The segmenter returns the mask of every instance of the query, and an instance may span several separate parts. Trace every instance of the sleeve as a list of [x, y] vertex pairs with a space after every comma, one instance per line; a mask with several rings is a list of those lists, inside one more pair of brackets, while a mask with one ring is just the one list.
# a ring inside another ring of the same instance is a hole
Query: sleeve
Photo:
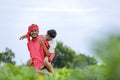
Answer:
[[53, 40], [49, 42], [50, 47], [49, 50], [50, 53], [54, 53], [55, 51], [56, 46], [56, 42], [57, 41]]

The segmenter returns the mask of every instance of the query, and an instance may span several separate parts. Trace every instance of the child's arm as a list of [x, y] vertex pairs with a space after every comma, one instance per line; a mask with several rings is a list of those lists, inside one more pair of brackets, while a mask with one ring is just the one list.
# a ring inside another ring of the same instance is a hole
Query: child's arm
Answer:
[[40, 41], [41, 46], [42, 45], [47, 56], [50, 56], [50, 53], [45, 44], [41, 39]]
[[26, 35], [22, 35], [19, 39], [20, 40], [22, 40], [26, 38]]

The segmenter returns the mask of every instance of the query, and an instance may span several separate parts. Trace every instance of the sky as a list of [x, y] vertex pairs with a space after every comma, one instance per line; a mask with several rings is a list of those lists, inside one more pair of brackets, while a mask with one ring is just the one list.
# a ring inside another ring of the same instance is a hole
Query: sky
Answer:
[[40, 30], [40, 34], [46, 34], [47, 29], [54, 29], [56, 30], [58, 34], [57, 35], [56, 40], [61, 41], [72, 49], [76, 51], [76, 53], [83, 53], [86, 55], [93, 56], [93, 55], [90, 51], [91, 47], [91, 43], [95, 40], [102, 39], [102, 37], [106, 37], [106, 33], [112, 31], [119, 31], [120, 29], [120, 22], [119, 24], [120, 18], [120, 4], [119, 6], [120, 1], [118, 0], [1, 0], [0, 3], [0, 33], [0, 52], [6, 51], [5, 50], [5, 48], [10, 48], [15, 54], [15, 60], [17, 65], [25, 64], [26, 62], [29, 58], [29, 53], [26, 45], [27, 41], [28, 40], [22, 40], [24, 41], [18, 40], [20, 36], [27, 33], [27, 29], [29, 25], [33, 24], [37, 24], [39, 26]]

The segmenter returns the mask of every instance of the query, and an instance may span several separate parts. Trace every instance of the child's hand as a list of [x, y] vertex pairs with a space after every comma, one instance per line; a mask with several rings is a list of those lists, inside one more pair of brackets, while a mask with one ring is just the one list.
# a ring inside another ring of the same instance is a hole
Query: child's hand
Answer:
[[43, 46], [45, 46], [45, 42], [44, 44], [43, 40], [40, 40], [40, 44]]
[[24, 35], [20, 37], [19, 40], [22, 40], [26, 38], [26, 35]]

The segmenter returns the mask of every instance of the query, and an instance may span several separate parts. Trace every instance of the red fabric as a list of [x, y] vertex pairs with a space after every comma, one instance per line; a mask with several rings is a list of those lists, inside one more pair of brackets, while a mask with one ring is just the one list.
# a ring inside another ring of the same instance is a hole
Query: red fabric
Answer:
[[39, 29], [38, 25], [33, 24], [28, 27], [28, 31], [26, 35], [26, 37], [28, 40], [29, 42], [30, 40], [30, 31], [32, 30], [36, 30], [39, 34]]
[[33, 62], [34, 66], [34, 67], [37, 71], [38, 69], [44, 67], [44, 59], [46, 56], [46, 55], [42, 46], [39, 44], [40, 40], [43, 40], [47, 48], [49, 49], [50, 46], [49, 46], [48, 42], [44, 39], [41, 37], [39, 36], [33, 40], [30, 40], [27, 45], [28, 45], [28, 49], [30, 53], [30, 56]]
[[48, 58], [49, 62], [53, 62], [52, 61], [55, 55], [55, 53], [50, 53], [50, 56]]

